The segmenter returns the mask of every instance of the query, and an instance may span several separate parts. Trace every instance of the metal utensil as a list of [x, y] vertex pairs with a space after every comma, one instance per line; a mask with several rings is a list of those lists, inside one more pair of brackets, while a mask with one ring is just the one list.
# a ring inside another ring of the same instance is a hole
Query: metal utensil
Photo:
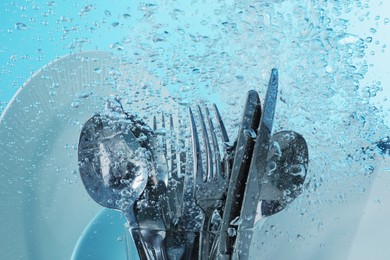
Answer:
[[[119, 118], [111, 118], [107, 116], [94, 115], [84, 125], [81, 132], [78, 149], [79, 171], [84, 185], [91, 198], [104, 207], [120, 210], [124, 213], [131, 227], [137, 227], [138, 223], [134, 214], [134, 204], [146, 187], [148, 173], [150, 166], [148, 162], [148, 154], [139, 144], [131, 129], [133, 125], [131, 121], [117, 120]], [[133, 239], [137, 247], [140, 257], [146, 257], [145, 252], [145, 248], [138, 232], [133, 232]]]
[[252, 90], [248, 92], [245, 106], [237, 139], [235, 155], [234, 157], [232, 171], [230, 175], [229, 186], [227, 194], [226, 202], [223, 213], [223, 218], [221, 227], [219, 251], [220, 251], [221, 255], [231, 255], [233, 252], [235, 239], [237, 237], [231, 234], [237, 233], [237, 225], [231, 225], [232, 222], [239, 217], [243, 198], [242, 194], [245, 192], [245, 187], [249, 170], [249, 166], [251, 162], [253, 150], [255, 143], [256, 132], [255, 131], [258, 127], [261, 114], [260, 100], [257, 91]]
[[[156, 116], [153, 117], [153, 129], [154, 131], [151, 145], [156, 163], [156, 168], [161, 168], [157, 172], [157, 183], [158, 200], [163, 214], [165, 227], [168, 231], [154, 231], [154, 235], [158, 237], [164, 237], [164, 245], [163, 249], [169, 259], [181, 259], [185, 249], [185, 243], [182, 241], [177, 241], [174, 232], [171, 232], [172, 229], [176, 228], [179, 221], [181, 205], [179, 199], [182, 192], [182, 185], [183, 177], [179, 176], [179, 167], [182, 171], [182, 161], [176, 161], [176, 147], [175, 139], [173, 135], [174, 130], [173, 118], [171, 114], [169, 116], [169, 123], [165, 119], [166, 117], [162, 112], [161, 117], [161, 121], [158, 121]], [[180, 159], [184, 159], [181, 154]], [[170, 129], [168, 130], [168, 124]], [[161, 246], [161, 244], [156, 246]]]
[[260, 194], [260, 180], [265, 173], [266, 169], [266, 163], [269, 146], [271, 142], [271, 136], [276, 104], [278, 87], [278, 73], [277, 69], [272, 69], [267, 91], [264, 105], [259, 127], [256, 134], [256, 141], [249, 170], [243, 201], [239, 219], [240, 220], [237, 231], [237, 236], [235, 246], [235, 254], [237, 254], [238, 259], [247, 259], [252, 235], [252, 230], [254, 226]]
[[273, 136], [267, 159], [267, 164], [266, 173], [260, 180], [261, 217], [267, 217], [277, 213], [282, 210], [297, 197], [302, 193], [304, 181], [307, 173], [309, 156], [307, 144], [304, 138], [299, 134], [293, 131], [283, 131], [275, 133]]
[[164, 156], [157, 161], [158, 164], [166, 164], [164, 175], [167, 184], [166, 187], [165, 198], [161, 198], [164, 200], [166, 215], [166, 221], [167, 228], [177, 226], [181, 213], [181, 195], [183, 192], [183, 176], [185, 169], [183, 165], [185, 162], [185, 153], [183, 154], [180, 150], [179, 160], [177, 160], [177, 146], [173, 118], [171, 114], [168, 115], [169, 121], [164, 119], [167, 117], [163, 112], [161, 115], [161, 120], [160, 125], [155, 115], [153, 118], [153, 127], [155, 139], [154, 149], [161, 150], [160, 154]]
[[[262, 218], [268, 217], [277, 213], [284, 209], [298, 196], [302, 193], [304, 181], [307, 173], [309, 156], [307, 144], [304, 138], [299, 134], [293, 131], [282, 131], [274, 134], [272, 138], [267, 160], [266, 174], [262, 175], [260, 179], [259, 202], [257, 207], [257, 214], [254, 220], [256, 224]], [[249, 249], [251, 241], [251, 230], [246, 230], [240, 229], [237, 238], [237, 246], [234, 253], [234, 259], [247, 259], [249, 255]]]
[[[195, 183], [196, 186], [195, 195], [196, 204], [201, 208], [204, 214], [203, 225], [200, 235], [199, 252], [199, 259], [208, 259], [209, 257], [210, 243], [208, 233], [210, 230], [210, 223], [213, 212], [217, 209], [222, 208], [224, 197], [227, 189], [228, 179], [222, 170], [222, 163], [219, 150], [219, 146], [214, 127], [207, 106], [205, 109], [208, 125], [208, 129], [206, 126], [205, 120], [200, 106], [198, 106], [198, 112], [200, 120], [201, 130], [205, 152], [205, 166], [202, 160], [200, 143], [194, 117], [191, 109], [189, 109], [190, 124], [193, 150]], [[211, 137], [212, 147], [210, 143], [209, 137]]]

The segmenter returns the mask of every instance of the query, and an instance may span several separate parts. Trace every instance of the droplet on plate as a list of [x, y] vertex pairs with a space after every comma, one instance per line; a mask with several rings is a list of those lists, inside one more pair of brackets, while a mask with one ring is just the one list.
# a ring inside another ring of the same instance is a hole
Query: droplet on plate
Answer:
[[85, 98], [89, 97], [92, 93], [91, 91], [81, 91], [76, 94], [77, 98]]
[[72, 108], [78, 108], [79, 106], [79, 102], [75, 101], [76, 102], [72, 102], [71, 105]]

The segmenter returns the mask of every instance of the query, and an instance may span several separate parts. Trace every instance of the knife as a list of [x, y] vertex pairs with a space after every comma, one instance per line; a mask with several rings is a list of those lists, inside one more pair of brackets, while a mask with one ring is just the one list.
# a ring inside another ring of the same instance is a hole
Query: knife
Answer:
[[246, 103], [242, 117], [241, 124], [238, 134], [234, 159], [228, 187], [227, 196], [223, 216], [220, 234], [220, 246], [219, 248], [220, 254], [229, 257], [233, 252], [235, 237], [230, 235], [236, 232], [237, 226], [232, 223], [235, 219], [239, 217], [243, 198], [242, 194], [245, 192], [245, 185], [247, 181], [248, 173], [255, 141], [256, 130], [259, 124], [261, 113], [260, 99], [256, 90], [250, 90], [247, 95]]
[[249, 259], [249, 251], [253, 234], [253, 230], [260, 198], [260, 181], [266, 173], [266, 167], [268, 151], [271, 141], [271, 137], [276, 105], [278, 88], [278, 73], [277, 69], [272, 69], [265, 100], [259, 127], [257, 131], [256, 141], [253, 152], [246, 184], [245, 191], [243, 194], [243, 201], [239, 221], [236, 240], [234, 247], [233, 258], [242, 260]]

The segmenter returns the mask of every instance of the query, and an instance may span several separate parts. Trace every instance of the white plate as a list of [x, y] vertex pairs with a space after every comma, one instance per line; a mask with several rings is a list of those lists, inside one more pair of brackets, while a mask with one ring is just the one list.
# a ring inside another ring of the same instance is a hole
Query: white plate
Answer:
[[[52, 62], [37, 72], [18, 92], [8, 106], [0, 119], [0, 177], [1, 207], [0, 222], [2, 226], [0, 234], [0, 255], [2, 259], [25, 259], [54, 260], [69, 259], [80, 236], [90, 220], [95, 216], [101, 207], [89, 198], [78, 175], [77, 148], [81, 125], [95, 113], [102, 110], [106, 99], [110, 95], [122, 95], [125, 109], [129, 110], [143, 107], [148, 101], [148, 112], [152, 112], [158, 108], [162, 109], [161, 105], [169, 96], [153, 76], [143, 71], [142, 67], [135, 64], [121, 62], [107, 52], [87, 52], [67, 56]], [[132, 94], [138, 91], [143, 98], [136, 100]], [[130, 77], [132, 84], [130, 88], [128, 83]], [[131, 102], [126, 102], [132, 98]]]
[[[83, 233], [75, 248], [71, 260], [95, 260], [99, 259], [122, 260], [126, 259], [126, 240], [124, 226], [126, 219], [120, 212], [108, 209], [104, 209], [91, 221]], [[137, 259], [135, 248], [128, 254], [134, 254], [130, 259]]]

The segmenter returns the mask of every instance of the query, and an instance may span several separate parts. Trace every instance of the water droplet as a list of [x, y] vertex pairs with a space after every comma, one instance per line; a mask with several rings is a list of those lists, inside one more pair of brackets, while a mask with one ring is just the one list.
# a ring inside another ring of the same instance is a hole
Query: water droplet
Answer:
[[237, 217], [231, 221], [230, 224], [231, 225], [232, 225], [236, 226], [241, 225], [242, 221], [239, 217]]
[[75, 101], [76, 102], [72, 102], [71, 105], [72, 108], [78, 108], [79, 106], [79, 102]]
[[111, 16], [111, 12], [109, 10], [105, 10], [104, 13], [106, 16]]
[[18, 30], [22, 31], [27, 30], [27, 25], [21, 22], [17, 22], [15, 25], [15, 29]]
[[119, 22], [113, 22], [112, 24], [111, 22], [111, 27], [117, 27], [119, 24]]
[[89, 97], [92, 93], [91, 91], [81, 91], [77, 93], [76, 96], [78, 98], [85, 98]]
[[237, 235], [237, 232], [235, 228], [228, 228], [228, 235], [231, 237], [233, 237]]
[[370, 43], [372, 42], [372, 37], [366, 37], [365, 42]]
[[338, 40], [338, 43], [341, 45], [348, 44], [352, 44], [356, 43], [359, 39], [359, 37], [358, 36], [346, 33], [344, 33], [335, 38], [339, 39]]
[[89, 12], [93, 9], [94, 6], [92, 5], [88, 5], [86, 6], [82, 9], [81, 10], [81, 14], [85, 14]]
[[253, 139], [255, 139], [257, 135], [257, 134], [255, 130], [251, 128], [248, 128], [244, 130], [244, 134], [249, 137]]
[[115, 42], [115, 43], [110, 44], [110, 48], [113, 49], [120, 51], [124, 50], [124, 46], [120, 43], [119, 42]]

